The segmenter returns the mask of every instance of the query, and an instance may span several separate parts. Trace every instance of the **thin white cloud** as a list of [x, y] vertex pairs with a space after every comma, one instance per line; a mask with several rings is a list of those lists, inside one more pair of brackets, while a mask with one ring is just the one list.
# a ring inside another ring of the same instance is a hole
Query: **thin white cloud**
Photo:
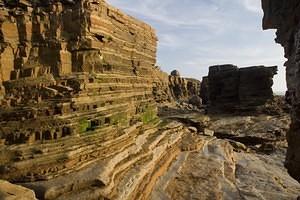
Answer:
[[[282, 48], [274, 43], [274, 32], [263, 32], [261, 29], [262, 10], [261, 9], [260, 0], [165, 0], [107, 0], [112, 4], [133, 16], [145, 21], [153, 26], [157, 31], [159, 40], [158, 53], [158, 63], [164, 70], [168, 72], [175, 68], [179, 69], [183, 75], [201, 79], [201, 77], [207, 74], [208, 66], [216, 64], [231, 63], [241, 66], [254, 65], [279, 65], [282, 73], [284, 68], [282, 66], [284, 61]], [[275, 91], [283, 90], [285, 86], [284, 72], [275, 78]]]
[[242, 2], [245, 8], [250, 11], [253, 12], [261, 14], [262, 13], [261, 4], [261, 0], [242, 0]]

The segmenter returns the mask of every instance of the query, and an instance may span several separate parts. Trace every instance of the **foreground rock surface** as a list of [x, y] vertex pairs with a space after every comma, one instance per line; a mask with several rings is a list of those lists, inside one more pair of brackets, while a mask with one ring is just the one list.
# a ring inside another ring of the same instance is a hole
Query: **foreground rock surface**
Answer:
[[287, 88], [288, 86], [287, 98], [292, 106], [291, 112], [292, 122], [289, 133], [287, 137], [289, 145], [286, 160], [286, 166], [290, 174], [300, 182], [300, 122], [299, 124], [300, 116], [299, 104], [300, 100], [300, 92], [299, 85], [300, 81], [299, 76], [299, 54], [300, 48], [299, 44], [300, 38], [299, 20], [300, 2], [296, 0], [281, 1], [279, 0], [262, 0], [262, 6], [264, 11], [263, 28], [266, 29], [277, 29], [277, 33], [276, 42], [282, 45], [284, 49], [287, 62], [285, 62], [287, 79]]
[[35, 195], [33, 191], [23, 187], [16, 185], [10, 183], [6, 181], [0, 180], [0, 199], [3, 200], [36, 200]]
[[[106, 199], [229, 199], [296, 199], [300, 191], [300, 184], [289, 176], [283, 165], [283, 161], [287, 146], [285, 139], [285, 134], [290, 121], [287, 114], [281, 116], [261, 115], [237, 116], [231, 115], [214, 115], [210, 117], [194, 112], [184, 115], [162, 116], [163, 121], [145, 126], [137, 126], [127, 130], [128, 137], [133, 136], [135, 131], [139, 132], [135, 139], [128, 140], [128, 144], [121, 149], [110, 149], [106, 150], [107, 157], [100, 159], [92, 164], [76, 172], [46, 181], [38, 181], [30, 183], [23, 183], [23, 185], [34, 190], [40, 199], [94, 199], [100, 197]], [[201, 132], [201, 128], [215, 131], [215, 136], [206, 136]], [[194, 129], [190, 124], [200, 124]], [[125, 134], [119, 138], [125, 142]]]

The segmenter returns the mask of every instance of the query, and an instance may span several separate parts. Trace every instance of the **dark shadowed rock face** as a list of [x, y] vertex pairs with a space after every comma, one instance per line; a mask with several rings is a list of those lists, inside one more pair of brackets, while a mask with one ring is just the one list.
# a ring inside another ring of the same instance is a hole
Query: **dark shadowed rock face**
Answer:
[[286, 69], [288, 93], [288, 98], [292, 106], [291, 112], [292, 118], [292, 122], [289, 133], [287, 137], [289, 145], [286, 160], [286, 166], [290, 174], [300, 182], [300, 110], [299, 104], [300, 102], [300, 91], [299, 87], [300, 83], [299, 75], [300, 63], [300, 30], [299, 26], [300, 16], [300, 1], [296, 0], [288, 0], [284, 1], [278, 0], [262, 0], [262, 6], [264, 11], [263, 28], [266, 29], [277, 29], [277, 33], [276, 42], [282, 45], [285, 52], [285, 57], [289, 60], [285, 63]]
[[218, 65], [214, 66], [211, 66], [209, 69], [208, 81], [209, 89], [209, 101], [211, 106], [220, 106], [233, 107], [238, 104], [238, 88], [239, 76], [238, 67], [233, 65]]
[[243, 68], [239, 69], [239, 102], [245, 106], [254, 106], [261, 105], [265, 104], [267, 100], [271, 99], [273, 96], [272, 85], [273, 87], [273, 77], [277, 72], [277, 67], [273, 67], [255, 66], [256, 67], [251, 67]]
[[208, 104], [209, 97], [208, 96], [209, 93], [208, 76], [206, 76], [202, 78], [201, 87], [200, 89], [201, 93], [200, 91], [200, 96], [202, 100], [202, 102], [204, 105]]
[[233, 109], [246, 109], [257, 106], [264, 105], [267, 101], [273, 97], [272, 84], [273, 86], [273, 77], [277, 71], [277, 67], [270, 67], [258, 66], [242, 68], [239, 69], [237, 66], [231, 65], [216, 65], [209, 68], [209, 75], [203, 79], [203, 82], [201, 96], [204, 100], [204, 102], [209, 103], [213, 107], [219, 107], [219, 108], [232, 110]]

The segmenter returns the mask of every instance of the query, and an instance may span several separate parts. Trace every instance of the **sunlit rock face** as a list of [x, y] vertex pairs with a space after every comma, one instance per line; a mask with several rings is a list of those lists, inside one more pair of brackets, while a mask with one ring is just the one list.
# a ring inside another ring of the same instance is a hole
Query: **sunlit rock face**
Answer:
[[[0, 1], [0, 153], [0, 178], [16, 183], [22, 184], [34, 190], [39, 199], [98, 199], [102, 197], [114, 199], [130, 199], [139, 193], [135, 190], [146, 175], [150, 177], [159, 167], [158, 163], [178, 155], [178, 144], [184, 134], [190, 131], [180, 123], [173, 126], [161, 126], [157, 114], [157, 103], [169, 102], [175, 99], [188, 99], [188, 96], [198, 92], [200, 82], [179, 77], [177, 82], [155, 67], [157, 38], [153, 28], [109, 5], [104, 0], [52, 1], [33, 1], [21, 0], [19, 1]], [[174, 83], [185, 89], [177, 97], [171, 90]], [[139, 177], [134, 177], [135, 171]], [[133, 185], [127, 185], [131, 180]]]
[[[0, 116], [0, 140], [1, 150], [0, 161], [1, 167], [0, 178], [21, 182], [51, 179], [58, 176], [77, 170], [87, 163], [95, 161], [98, 154], [104, 151], [105, 142], [121, 134], [118, 130], [140, 123], [147, 123], [156, 118], [156, 101], [162, 101], [168, 97], [168, 75], [155, 68], [157, 39], [154, 30], [148, 25], [123, 13], [117, 9], [110, 6], [102, 0], [56, 1], [0, 1], [0, 29], [1, 33], [0, 48], [0, 97], [1, 101]], [[154, 88], [167, 92], [164, 96], [154, 96]], [[113, 144], [106, 147], [113, 149]]]
[[300, 14], [300, 2], [296, 0], [288, 0], [284, 1], [276, 0], [262, 0], [262, 6], [264, 11], [263, 28], [266, 29], [277, 29], [276, 38], [276, 42], [283, 46], [287, 60], [285, 64], [286, 68], [287, 86], [288, 87], [287, 98], [292, 106], [291, 114], [292, 118], [292, 122], [289, 133], [287, 137], [289, 145], [286, 160], [286, 166], [290, 174], [300, 182], [300, 113], [300, 109], [299, 105], [300, 101], [300, 80], [299, 76], [300, 64], [300, 30], [299, 26]]

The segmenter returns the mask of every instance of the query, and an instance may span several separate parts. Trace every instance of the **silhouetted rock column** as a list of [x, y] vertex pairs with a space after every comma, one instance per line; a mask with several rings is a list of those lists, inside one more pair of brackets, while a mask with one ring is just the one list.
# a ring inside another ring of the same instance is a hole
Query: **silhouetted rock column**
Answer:
[[211, 66], [209, 69], [208, 81], [209, 89], [209, 101], [211, 106], [233, 107], [234, 106], [238, 104], [238, 87], [239, 77], [238, 70], [237, 66], [231, 65], [217, 65], [215, 66]]
[[205, 105], [207, 105], [209, 100], [208, 93], [209, 95], [209, 87], [208, 82], [209, 84], [208, 79], [208, 77], [206, 76], [202, 78], [200, 93], [200, 97], [202, 98], [202, 103]]
[[239, 99], [240, 103], [244, 106], [256, 106], [265, 104], [267, 100], [273, 98], [273, 93], [272, 89], [273, 83], [273, 77], [277, 72], [277, 67], [273, 67], [255, 66], [256, 67], [251, 67], [243, 68], [239, 69]]
[[201, 92], [201, 96], [206, 104], [209, 104], [211, 108], [215, 108], [223, 110], [250, 109], [254, 108], [261, 105], [264, 105], [268, 100], [273, 98], [273, 93], [272, 89], [273, 81], [273, 77], [277, 72], [277, 67], [253, 66], [254, 67], [239, 68], [234, 65], [218, 65], [209, 67], [209, 73], [208, 77], [203, 78], [202, 88]]

